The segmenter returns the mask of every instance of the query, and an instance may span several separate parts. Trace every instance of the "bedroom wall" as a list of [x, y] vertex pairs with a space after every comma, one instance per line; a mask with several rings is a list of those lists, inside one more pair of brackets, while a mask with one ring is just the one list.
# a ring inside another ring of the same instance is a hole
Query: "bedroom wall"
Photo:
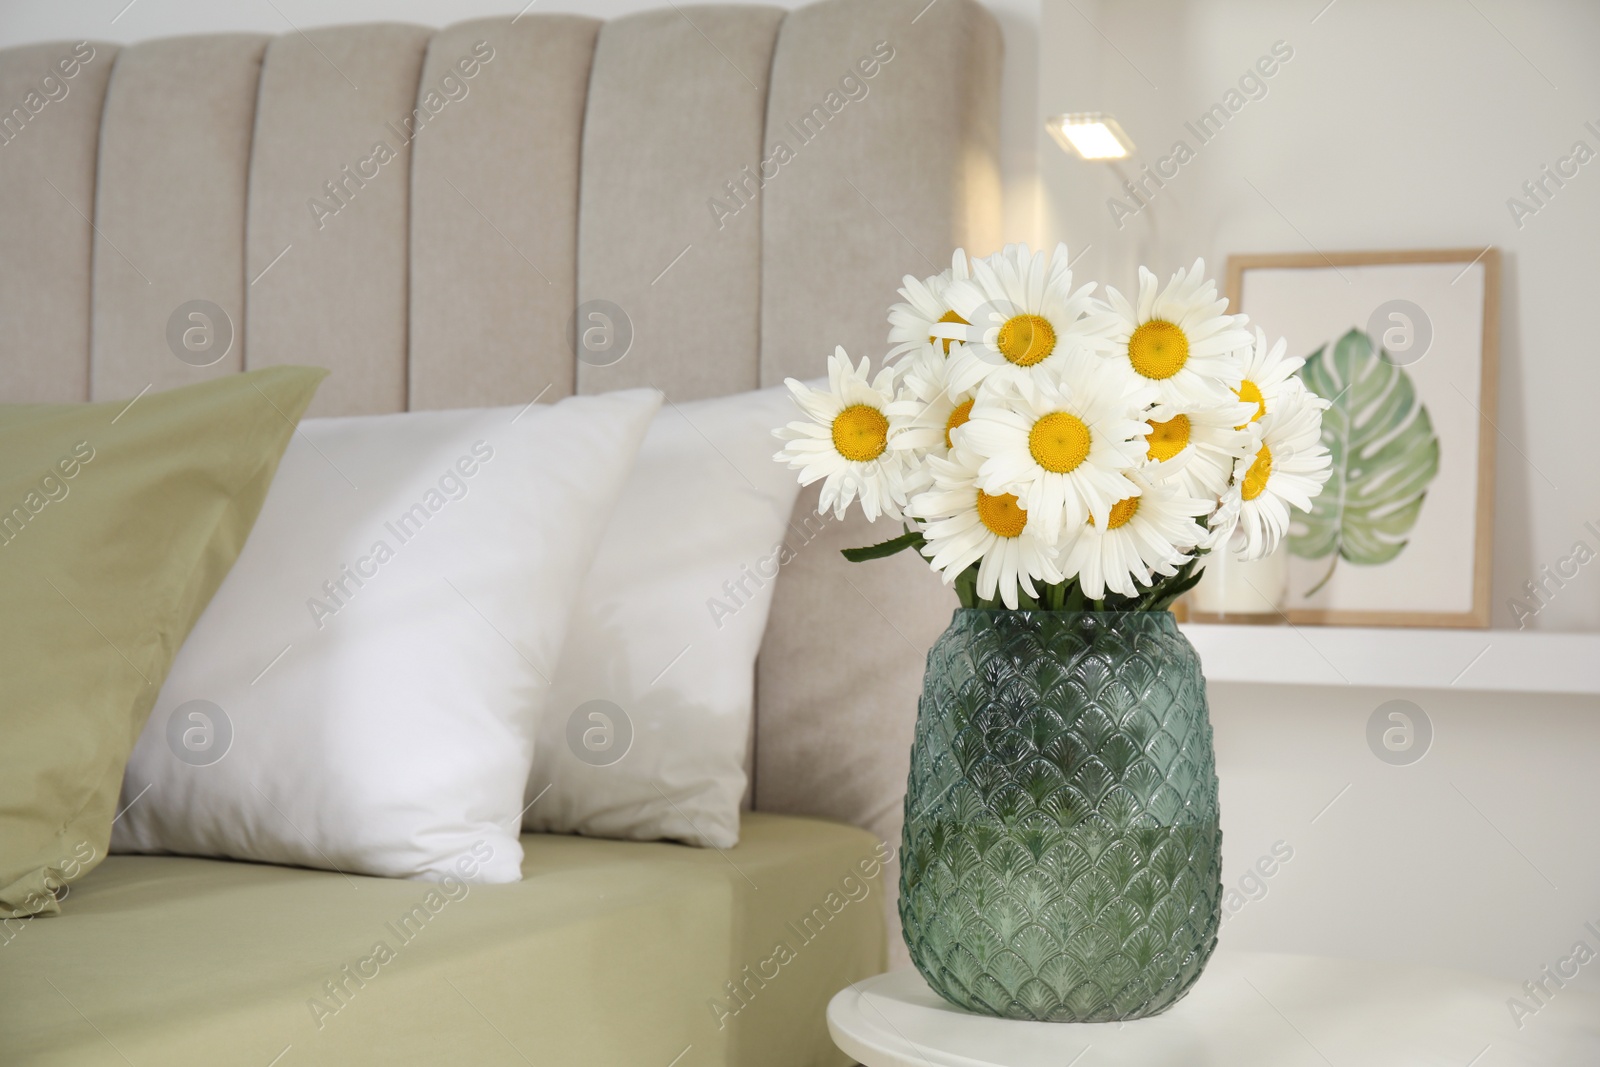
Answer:
[[[1163, 272], [1203, 255], [1219, 272], [1229, 253], [1498, 246], [1505, 256], [1493, 595], [1495, 627], [1517, 626], [1508, 602], [1542, 566], [1568, 556], [1588, 521], [1600, 520], [1600, 470], [1581, 398], [1600, 394], [1600, 361], [1590, 358], [1585, 313], [1600, 267], [1600, 163], [1586, 165], [1536, 214], [1514, 222], [1506, 202], [1582, 139], [1600, 151], [1600, 89], [1593, 51], [1600, 42], [1600, 6], [1576, 0], [1410, 0], [1338, 0], [1313, 22], [1328, 0], [1194, 0], [1187, 2], [1077, 0], [1044, 6], [1040, 35], [1042, 111], [1106, 110], [1115, 115], [1141, 150], [1123, 169], [1131, 176], [1185, 138], [1196, 155], [1120, 230], [1106, 205], [1121, 184], [1110, 167], [1071, 159], [1039, 130], [1045, 236], [1092, 248], [1077, 265], [1091, 276], [1131, 281], [1138, 261]], [[1201, 144], [1183, 127], [1215, 104], [1279, 40], [1294, 53], [1211, 141]], [[1531, 629], [1600, 630], [1600, 568], [1584, 571], [1528, 623]]]
[[[1127, 171], [1168, 152], [1188, 121], [1207, 111], [1274, 42], [1286, 41], [1294, 57], [1120, 230], [1106, 204], [1119, 185], [1111, 169], [1071, 159], [1039, 132], [1044, 235], [1087, 250], [1077, 269], [1130, 283], [1139, 261], [1165, 272], [1201, 254], [1219, 270], [1229, 253], [1498, 245], [1505, 255], [1494, 575], [1494, 626], [1516, 626], [1506, 602], [1539, 568], [1569, 554], [1586, 521], [1600, 519], [1600, 464], [1595, 464], [1589, 401], [1600, 389], [1588, 322], [1600, 266], [1600, 163], [1587, 166], [1519, 229], [1505, 202], [1581, 139], [1600, 150], [1600, 73], [1591, 58], [1600, 38], [1600, 7], [1575, 0], [1335, 0], [1078, 1], [1044, 4], [1040, 32], [1042, 112], [1105, 110], [1114, 113], [1141, 150]], [[1395, 958], [1488, 971], [1521, 982], [1568, 954], [1586, 922], [1600, 920], [1600, 861], [1589, 801], [1600, 755], [1600, 700], [1454, 692], [1213, 685], [1211, 692], [1224, 806], [1226, 881], [1234, 889], [1280, 840], [1295, 851], [1224, 926], [1223, 944], [1244, 948]], [[1436, 729], [1431, 752], [1412, 767], [1386, 766], [1366, 748], [1365, 723], [1377, 705], [1401, 697], [1422, 706]], [[1600, 569], [1586, 569], [1530, 625], [1546, 631], [1600, 630]], [[1576, 983], [1600, 989], [1589, 967]]]

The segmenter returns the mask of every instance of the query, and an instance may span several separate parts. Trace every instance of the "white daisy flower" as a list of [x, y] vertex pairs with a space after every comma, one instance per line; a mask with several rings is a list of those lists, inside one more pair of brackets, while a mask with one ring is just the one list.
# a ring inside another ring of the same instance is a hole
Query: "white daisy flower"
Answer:
[[900, 387], [895, 400], [886, 410], [890, 420], [889, 448], [911, 450], [917, 455], [946, 455], [953, 445], [952, 432], [969, 419], [974, 402], [975, 391], [956, 392], [950, 389], [948, 371], [950, 365], [939, 345], [925, 343], [911, 357], [898, 364]]
[[1321, 412], [1328, 404], [1304, 387], [1296, 378], [1293, 385], [1280, 391], [1274, 408], [1261, 421], [1262, 441], [1255, 455], [1240, 460], [1234, 473], [1241, 486], [1241, 505], [1238, 525], [1230, 540], [1230, 549], [1243, 560], [1261, 559], [1273, 552], [1288, 531], [1291, 505], [1309, 513], [1311, 501], [1331, 475], [1331, 455], [1321, 441]]
[[1242, 505], [1242, 483], [1234, 479], [1224, 489], [1207, 519], [1205, 535], [1196, 547], [1199, 552], [1211, 552], [1228, 543], [1237, 525]]
[[1143, 463], [1150, 426], [1141, 419], [1154, 391], [1100, 357], [1082, 350], [1059, 357], [1060, 379], [1029, 382], [1023, 389], [1000, 391], [986, 385], [980, 393], [969, 421], [953, 434], [955, 444], [976, 454], [982, 461], [978, 483], [987, 493], [1015, 493], [1052, 539], [1063, 529], [1080, 527], [1091, 517], [1104, 524], [1114, 503], [1139, 491], [1125, 473]]
[[913, 498], [909, 511], [924, 521], [924, 554], [948, 585], [974, 562], [979, 562], [976, 590], [980, 598], [991, 600], [998, 595], [1007, 608], [1017, 609], [1019, 588], [1031, 597], [1038, 597], [1036, 581], [1054, 584], [1063, 580], [1055, 562], [1056, 550], [1013, 493], [990, 495], [978, 486], [978, 459], [956, 448], [947, 459], [929, 455], [927, 461], [934, 485]]
[[1215, 283], [1204, 276], [1204, 261], [1199, 259], [1187, 270], [1179, 270], [1162, 290], [1154, 273], [1140, 267], [1137, 307], [1109, 286], [1106, 294], [1112, 311], [1114, 354], [1121, 365], [1157, 387], [1159, 402], [1182, 409], [1193, 404], [1213, 402], [1222, 388], [1235, 389], [1241, 377], [1241, 365], [1234, 355], [1251, 344], [1242, 316], [1226, 315], [1227, 301], [1217, 297]]
[[937, 275], [920, 280], [910, 275], [903, 277], [903, 286], [899, 291], [905, 302], [892, 305], [889, 312], [890, 330], [888, 340], [892, 346], [885, 360], [893, 360], [908, 352], [913, 352], [930, 343], [940, 343], [945, 355], [949, 353], [951, 341], [947, 339], [942, 341], [934, 336], [935, 324], [951, 324], [968, 325], [967, 321], [954, 312], [947, 299], [947, 292], [953, 281], [966, 281], [970, 276], [970, 268], [964, 250], [958, 249], [953, 253], [951, 267]]
[[986, 380], [1002, 387], [1053, 374], [1062, 359], [1080, 346], [1109, 351], [1107, 336], [1113, 324], [1104, 313], [1104, 305], [1089, 295], [1095, 287], [1093, 282], [1073, 292], [1068, 250], [1063, 243], [1048, 258], [1043, 251], [1030, 255], [1027, 245], [1008, 245], [998, 254], [972, 263], [972, 278], [952, 283], [946, 295], [955, 313], [969, 325], [944, 324], [933, 327], [938, 336], [965, 342], [959, 360], [952, 350], [951, 384], [958, 390], [970, 390]]
[[1186, 494], [1215, 500], [1227, 485], [1240, 458], [1254, 454], [1259, 445], [1259, 434], [1249, 419], [1255, 407], [1230, 398], [1219, 403], [1190, 405], [1182, 410], [1160, 404], [1147, 415], [1151, 430], [1148, 440], [1149, 477], [1158, 480], [1175, 480]]
[[1212, 510], [1212, 501], [1190, 497], [1175, 485], [1150, 482], [1136, 472], [1129, 472], [1137, 492], [1114, 503], [1104, 521], [1089, 521], [1064, 548], [1061, 570], [1068, 578], [1076, 577], [1085, 596], [1095, 601], [1103, 598], [1108, 590], [1126, 596], [1137, 596], [1140, 585], [1151, 586], [1156, 575], [1171, 576], [1190, 558], [1190, 551], [1205, 537], [1205, 529], [1195, 520]]
[[1241, 353], [1241, 380], [1233, 390], [1240, 400], [1255, 407], [1250, 421], [1258, 421], [1271, 410], [1277, 397], [1288, 388], [1305, 361], [1302, 357], [1286, 357], [1286, 339], [1280, 338], [1269, 349], [1264, 331], [1256, 327], [1253, 345]]
[[903, 519], [908, 495], [921, 486], [909, 452], [888, 449], [889, 418], [886, 411], [894, 396], [895, 369], [884, 368], [869, 382], [869, 361], [864, 358], [855, 368], [841, 346], [829, 360], [828, 388], [818, 390], [792, 378], [785, 381], [808, 421], [796, 421], [774, 433], [789, 443], [773, 457], [799, 471], [802, 487], [825, 478], [820, 497], [819, 514], [831, 510], [842, 519], [849, 504], [858, 499], [869, 522], [882, 515], [897, 521]]

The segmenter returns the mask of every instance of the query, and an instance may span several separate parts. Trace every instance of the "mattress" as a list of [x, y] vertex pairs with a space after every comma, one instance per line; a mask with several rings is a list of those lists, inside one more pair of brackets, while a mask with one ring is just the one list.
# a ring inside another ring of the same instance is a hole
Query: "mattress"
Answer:
[[673, 845], [525, 834], [524, 882], [512, 885], [444, 886], [234, 862], [174, 857], [112, 856], [73, 890], [61, 916], [11, 922], [0, 935], [0, 1063], [20, 1067], [146, 1064], [269, 1067], [348, 1064], [729, 1065], [772, 1067], [850, 1063], [828, 1040], [823, 1010], [834, 992], [885, 969], [882, 847], [865, 831], [812, 819], [747, 813], [739, 846], [723, 852]]

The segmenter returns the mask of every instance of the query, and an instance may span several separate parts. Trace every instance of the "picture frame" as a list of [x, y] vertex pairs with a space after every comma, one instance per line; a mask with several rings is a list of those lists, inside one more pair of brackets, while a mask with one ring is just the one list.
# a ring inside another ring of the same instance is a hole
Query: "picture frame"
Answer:
[[1352, 467], [1334, 447], [1336, 473], [1310, 514], [1292, 512], [1289, 577], [1282, 613], [1293, 624], [1485, 628], [1490, 622], [1501, 264], [1498, 248], [1233, 255], [1227, 261], [1226, 290], [1231, 310], [1245, 314], [1272, 339], [1287, 337], [1290, 356], [1309, 357], [1301, 377], [1336, 406], [1324, 419], [1324, 444], [1337, 445], [1329, 436], [1365, 443], [1349, 452], [1369, 459]]

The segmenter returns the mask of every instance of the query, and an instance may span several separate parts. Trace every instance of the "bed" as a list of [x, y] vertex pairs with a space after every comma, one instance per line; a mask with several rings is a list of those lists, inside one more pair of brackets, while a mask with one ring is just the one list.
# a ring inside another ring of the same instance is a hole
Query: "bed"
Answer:
[[[432, 28], [382, 24], [112, 44], [45, 44], [0, 51], [0, 157], [0, 402], [109, 400], [280, 363], [331, 367], [312, 415], [503, 405], [650, 384], [678, 402], [817, 375], [836, 342], [859, 355], [880, 352], [885, 304], [904, 272], [933, 273], [958, 245], [986, 253], [998, 244], [998, 25], [976, 0], [828, 0], [790, 11], [753, 5], [677, 7], [612, 20], [531, 13]], [[8, 1065], [520, 1062], [797, 1065], [847, 1062], [828, 1042], [822, 1011], [833, 992], [884, 969], [906, 758], [925, 648], [954, 603], [935, 583], [902, 580], [918, 564], [906, 558], [849, 573], [834, 549], [872, 537], [858, 520], [819, 523], [808, 491], [794, 513], [795, 558], [781, 573], [758, 674], [743, 841], [727, 852], [527, 834], [524, 883], [481, 887], [420, 919], [414, 938], [388, 932], [423, 896], [419, 885], [200, 858], [113, 856], [75, 889], [63, 916], [6, 928], [0, 950], [0, 1059]], [[167, 336], [174, 310], [195, 299], [222, 308], [232, 341], [204, 367], [175, 358]], [[625, 359], [578, 359], [572, 339], [578, 308], [620, 311], [633, 335]], [[23, 101], [67, 53], [74, 71], [38, 110]], [[875, 863], [881, 868], [862, 890], [840, 880]], [[371, 959], [386, 937], [395, 960]]]
[[0, 1023], [6, 1063], [71, 1067], [133, 1063], [216, 1065], [505, 1062], [622, 1064], [712, 1063], [801, 1064], [828, 1062], [827, 1046], [818, 1040], [819, 1009], [834, 992], [884, 967], [880, 882], [857, 873], [876, 856], [870, 834], [819, 820], [753, 813], [745, 821], [742, 843], [727, 854], [666, 844], [606, 841], [561, 835], [525, 835], [524, 882], [507, 886], [479, 885], [427, 908], [430, 884], [273, 866], [177, 857], [112, 856], [76, 890], [61, 917], [22, 925], [6, 947]]

